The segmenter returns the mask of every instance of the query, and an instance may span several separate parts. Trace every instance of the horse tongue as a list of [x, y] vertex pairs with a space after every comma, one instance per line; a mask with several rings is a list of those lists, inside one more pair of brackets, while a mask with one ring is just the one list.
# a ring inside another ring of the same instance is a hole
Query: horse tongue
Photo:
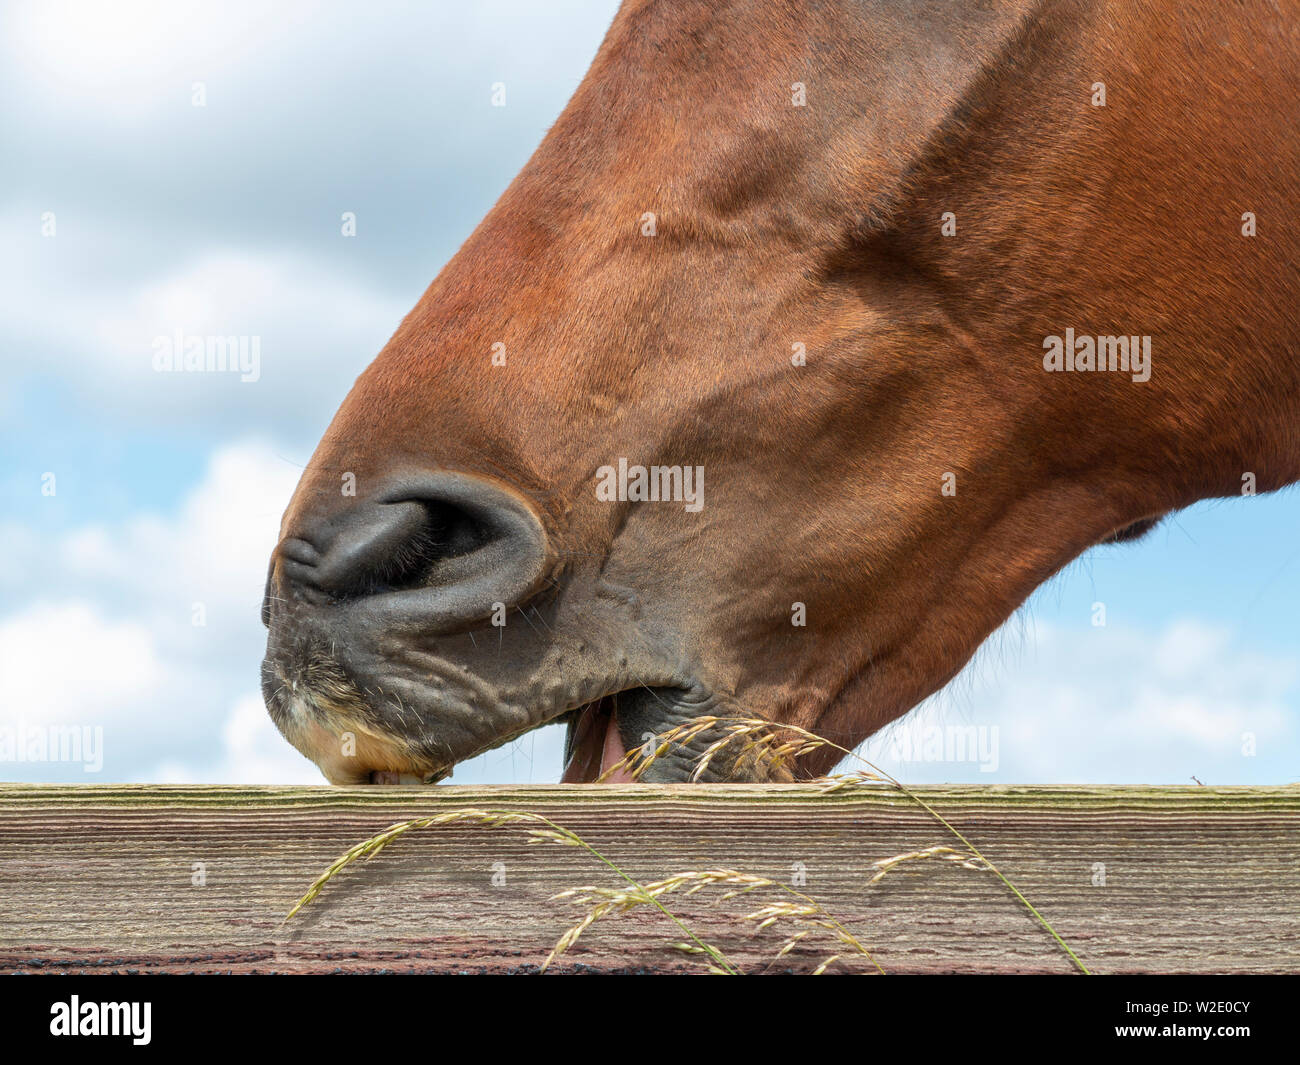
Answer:
[[[608, 713], [603, 743], [600, 766], [601, 773], [622, 761], [626, 757], [627, 752], [621, 738], [614, 713]], [[606, 783], [633, 783], [635, 778], [626, 768], [618, 768], [606, 778]]]
[[[569, 735], [566, 739], [567, 764], [561, 779], [561, 783], [579, 783], [595, 781], [607, 769], [617, 764], [625, 757], [626, 753], [609, 699], [603, 699], [584, 708], [569, 725]], [[607, 782], [616, 783], [632, 782], [633, 778], [627, 770], [621, 769], [610, 775]]]

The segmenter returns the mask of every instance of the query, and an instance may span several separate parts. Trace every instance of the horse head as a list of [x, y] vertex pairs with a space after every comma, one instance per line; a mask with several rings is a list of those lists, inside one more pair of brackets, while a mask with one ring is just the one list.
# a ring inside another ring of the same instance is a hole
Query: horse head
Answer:
[[[756, 716], [854, 745], [945, 684], [1033, 589], [1094, 543], [1134, 536], [1168, 512], [1208, 496], [1238, 494], [1247, 473], [1263, 492], [1298, 477], [1296, 34], [1270, 4], [1193, 0], [1180, 4], [1087, 1], [801, 4], [626, 2], [576, 94], [529, 162], [355, 384], [319, 445], [286, 512], [267, 583], [264, 691], [276, 725], [336, 783], [440, 778], [457, 762], [551, 721], [570, 721], [569, 780], [592, 780], [630, 748], [699, 716]], [[653, 763], [647, 779], [682, 780], [720, 725]], [[705, 779], [743, 778], [758, 771], [733, 756], [714, 760]], [[799, 774], [824, 773], [837, 758], [825, 748], [802, 759]]]

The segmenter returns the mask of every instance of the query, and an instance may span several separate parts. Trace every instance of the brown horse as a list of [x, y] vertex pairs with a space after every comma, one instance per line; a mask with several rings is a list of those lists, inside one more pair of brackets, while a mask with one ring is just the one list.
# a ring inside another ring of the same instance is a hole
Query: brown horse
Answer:
[[[590, 780], [633, 745], [702, 714], [753, 714], [855, 744], [946, 683], [1035, 587], [1096, 542], [1138, 535], [1166, 513], [1204, 498], [1275, 489], [1300, 477], [1299, 235], [1300, 6], [1293, 0], [871, 0], [826, 3], [629, 0], [618, 14], [583, 84], [530, 161], [357, 382], [319, 446], [287, 511], [269, 575], [264, 690], [275, 723], [335, 783], [440, 778], [457, 762], [552, 720], [570, 721], [569, 780]], [[708, 733], [654, 766], [649, 779], [682, 780]], [[736, 760], [713, 762], [708, 779], [747, 774]], [[819, 774], [836, 759], [821, 751], [797, 768]]]

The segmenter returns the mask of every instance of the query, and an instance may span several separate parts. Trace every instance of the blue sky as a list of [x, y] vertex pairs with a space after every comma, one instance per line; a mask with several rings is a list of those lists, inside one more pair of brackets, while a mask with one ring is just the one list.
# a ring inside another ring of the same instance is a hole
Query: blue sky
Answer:
[[[7, 548], [0, 560], [0, 726], [52, 724], [103, 728], [103, 768], [91, 775], [78, 763], [0, 762], [0, 780], [319, 782], [319, 774], [280, 739], [261, 708], [256, 675], [264, 639], [257, 612], [267, 553], [296, 477], [349, 385], [530, 154], [582, 76], [617, 5], [608, 2], [537, 4], [519, 1], [460, 4], [8, 3], [0, 14], [0, 272], [0, 335], [7, 371], [0, 379], [0, 528]], [[1205, 503], [1177, 516], [1137, 545], [1095, 549], [1037, 594], [952, 686], [868, 749], [904, 780], [1045, 783], [1286, 783], [1300, 780], [1300, 666], [1294, 604], [1300, 600], [1300, 503], [1295, 493]], [[175, 330], [261, 336], [262, 378], [155, 374], [150, 341]], [[557, 780], [560, 733], [550, 728], [456, 770], [456, 783]], [[952, 729], [974, 729], [996, 747], [997, 757], [899, 760]], [[342, 212], [356, 212], [357, 236], [340, 236]], [[491, 106], [493, 84], [505, 83], [506, 107]], [[1096, 602], [1105, 603], [1106, 625], [1093, 625]], [[56, 494], [42, 494], [43, 475], [53, 472]], [[199, 82], [207, 105], [192, 105]]]

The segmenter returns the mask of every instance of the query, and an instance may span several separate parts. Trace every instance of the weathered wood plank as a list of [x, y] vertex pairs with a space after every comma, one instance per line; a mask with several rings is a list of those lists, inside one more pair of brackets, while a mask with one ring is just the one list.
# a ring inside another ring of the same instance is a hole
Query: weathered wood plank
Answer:
[[[858, 935], [888, 972], [1073, 971], [1066, 955], [993, 875], [939, 862], [914, 863], [867, 888], [868, 866], [877, 859], [952, 841], [948, 833], [910, 799], [884, 787], [826, 796], [813, 786], [302, 788], [2, 785], [0, 794], [0, 969], [8, 971], [530, 971], [578, 914], [571, 904], [548, 901], [555, 892], [582, 884], [618, 885], [615, 875], [583, 852], [550, 844], [528, 844], [522, 830], [452, 826], [410, 834], [372, 862], [349, 869], [288, 926], [281, 921], [293, 902], [335, 855], [397, 820], [467, 806], [532, 810], [564, 824], [642, 880], [705, 867], [730, 867], [788, 882], [800, 862], [811, 894]], [[1300, 788], [999, 788], [953, 787], [917, 789], [1016, 883], [1095, 973], [1300, 971]], [[596, 925], [557, 968], [561, 971], [700, 970], [700, 963], [666, 948], [683, 936], [663, 915], [647, 911]], [[768, 970], [783, 935], [774, 929], [754, 936], [737, 917], [755, 897], [720, 904], [708, 891], [670, 904], [696, 931], [748, 971]], [[824, 942], [781, 961], [780, 968], [807, 969], [833, 950]], [[203, 863], [206, 886], [192, 886], [195, 863]], [[842, 967], [868, 972], [860, 958]]]

